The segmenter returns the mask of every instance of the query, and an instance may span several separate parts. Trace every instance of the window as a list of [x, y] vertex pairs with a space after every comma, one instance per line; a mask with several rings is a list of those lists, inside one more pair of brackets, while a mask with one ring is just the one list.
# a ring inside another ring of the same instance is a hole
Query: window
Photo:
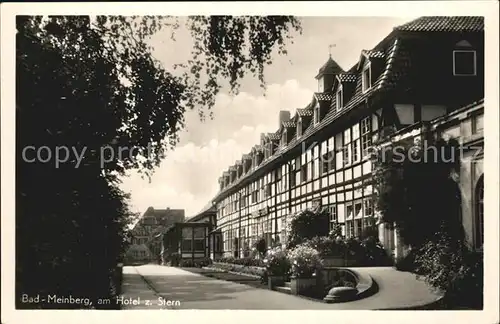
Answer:
[[365, 199], [364, 202], [364, 215], [365, 217], [370, 216], [372, 216], [373, 212], [373, 207], [372, 200], [370, 199]]
[[362, 234], [362, 220], [360, 219], [358, 219], [354, 221], [356, 226], [355, 231], [355, 235], [356, 237], [360, 237]]
[[321, 159], [322, 165], [321, 170], [321, 174], [325, 174], [326, 173], [330, 170], [330, 166], [333, 165], [332, 160], [332, 156], [331, 152], [323, 155]]
[[186, 227], [182, 229], [182, 240], [181, 247], [182, 251], [192, 251], [193, 247], [193, 229], [189, 227]]
[[281, 141], [281, 145], [283, 145], [283, 146], [287, 144], [286, 139], [286, 131], [285, 129], [282, 133]]
[[453, 72], [454, 76], [475, 76], [477, 72], [476, 69], [476, 51], [472, 50], [454, 50], [453, 53]]
[[473, 117], [473, 133], [475, 134], [479, 132], [483, 131], [484, 125], [484, 114], [480, 114]]
[[271, 196], [271, 186], [272, 185], [269, 184], [265, 185], [265, 190], [264, 197], [267, 198]]
[[319, 78], [318, 81], [318, 92], [323, 92], [324, 90], [324, 78], [323, 76]]
[[320, 109], [319, 105], [315, 107], [314, 112], [314, 124], [316, 124], [320, 122]]
[[304, 182], [308, 180], [308, 164], [307, 164], [303, 166], [302, 165], [301, 172], [301, 181]]
[[299, 119], [297, 123], [297, 137], [303, 136], [302, 135], [302, 121], [299, 117]]
[[337, 207], [336, 205], [332, 205], [328, 207], [328, 209], [330, 216], [330, 221], [333, 222], [337, 222], [338, 218], [337, 217]]
[[194, 228], [194, 251], [205, 251], [205, 228]]
[[345, 166], [351, 162], [350, 159], [349, 149], [349, 145], [347, 145], [343, 147], [343, 162]]
[[359, 161], [359, 140], [355, 140], [353, 143], [353, 162], [355, 162]]
[[339, 87], [336, 93], [336, 106], [337, 112], [341, 111], [341, 110], [343, 106], [342, 89], [343, 88], [339, 86]]
[[280, 167], [278, 168], [277, 168], [275, 172], [276, 172], [276, 181], [278, 181], [282, 179], [282, 168]]
[[361, 121], [361, 144], [362, 154], [363, 156], [367, 156], [369, 152], [368, 151], [372, 144], [372, 130], [371, 117], [367, 117]]
[[[299, 173], [297, 172], [296, 174], [292, 173], [290, 173], [290, 188], [292, 188], [296, 186], [297, 182], [297, 177]], [[286, 184], [285, 185], [286, 187]]]
[[475, 219], [476, 235], [475, 244], [478, 249], [482, 248], [484, 243], [484, 178], [485, 177], [481, 176], [476, 185], [475, 194], [476, 198]]
[[364, 69], [362, 73], [362, 91], [364, 92], [368, 91], [371, 87], [371, 66], [369, 65], [367, 65]]

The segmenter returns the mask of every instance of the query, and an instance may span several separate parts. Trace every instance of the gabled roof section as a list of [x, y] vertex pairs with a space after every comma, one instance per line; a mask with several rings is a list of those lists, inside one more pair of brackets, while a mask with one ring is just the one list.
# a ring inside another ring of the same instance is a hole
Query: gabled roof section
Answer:
[[362, 54], [369, 58], [383, 58], [385, 57], [385, 53], [383, 51], [377, 50], [362, 50]]
[[277, 133], [269, 133], [269, 138], [272, 140], [277, 141], [275, 140], [280, 140], [281, 136], [280, 136], [279, 132], [275, 132]]
[[296, 127], [296, 123], [293, 121], [287, 121], [283, 123], [283, 126], [286, 128], [291, 128]]
[[353, 73], [341, 73], [343, 74], [338, 74], [337, 77], [338, 81], [342, 82], [356, 82], [357, 78], [357, 75]]
[[359, 69], [364, 63], [366, 59], [383, 59], [385, 58], [385, 54], [384, 51], [380, 50], [362, 50], [358, 65], [357, 66], [358, 71]]
[[316, 92], [315, 94], [314, 92], [314, 97], [315, 97], [317, 101], [321, 102], [324, 101], [328, 101], [328, 102], [332, 100], [332, 96], [331, 93], [327, 93], [323, 92], [323, 93]]
[[243, 154], [242, 158], [242, 162], [244, 160], [251, 160], [252, 158], [250, 154]]
[[416, 19], [410, 22], [394, 28], [395, 31], [412, 32], [479, 32], [484, 31], [484, 17], [478, 16], [424, 16]]
[[251, 152], [261, 152], [263, 151], [263, 147], [260, 145], [256, 145], [252, 148]]
[[298, 116], [303, 117], [309, 117], [313, 116], [314, 111], [312, 110], [314, 109], [306, 108], [302, 109], [298, 108], [297, 111]]
[[333, 60], [331, 56], [330, 56], [326, 63], [320, 68], [316, 77], [314, 78], [318, 79], [321, 76], [327, 74], [335, 74], [340, 73], [345, 71], [338, 65], [338, 63]]

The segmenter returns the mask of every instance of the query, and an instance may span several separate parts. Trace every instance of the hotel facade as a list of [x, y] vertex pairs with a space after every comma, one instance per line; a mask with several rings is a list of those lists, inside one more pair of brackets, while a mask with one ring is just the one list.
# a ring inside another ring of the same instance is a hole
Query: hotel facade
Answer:
[[[378, 227], [380, 240], [395, 257], [405, 252], [396, 233], [381, 224], [374, 208], [370, 151], [373, 143], [382, 138], [420, 138], [429, 132], [436, 136], [449, 136], [459, 138], [462, 144], [482, 147], [484, 80], [484, 22], [482, 17], [422, 17], [396, 28], [371, 50], [362, 50], [357, 63], [345, 71], [330, 57], [317, 73], [318, 89], [307, 106], [297, 109], [293, 116], [287, 111], [280, 111], [276, 132], [261, 135], [260, 142], [219, 177], [220, 190], [212, 201], [216, 207], [217, 230], [221, 230], [223, 254], [242, 257], [257, 239], [264, 237], [268, 245], [280, 242], [285, 244], [287, 216], [307, 208], [320, 207], [329, 211], [331, 228], [338, 222], [347, 238], [359, 236], [367, 227]], [[482, 198], [482, 155], [470, 149], [462, 162], [458, 184], [462, 193], [462, 222], [471, 244], [478, 248], [482, 246], [483, 219]]]

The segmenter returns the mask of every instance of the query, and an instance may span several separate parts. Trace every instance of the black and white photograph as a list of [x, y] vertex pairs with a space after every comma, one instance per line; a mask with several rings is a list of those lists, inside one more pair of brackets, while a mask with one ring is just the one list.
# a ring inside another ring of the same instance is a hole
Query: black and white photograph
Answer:
[[[184, 16], [167, 7], [151, 15], [142, 10], [121, 12], [118, 2], [106, 4], [117, 13], [58, 10], [13, 10], [14, 4], [2, 7], [2, 37], [2, 48], [10, 40], [9, 58], [2, 53], [2, 68], [12, 69], [12, 79], [2, 76], [2, 179], [2, 235], [2, 255], [9, 249], [12, 259], [2, 259], [2, 286], [9, 281], [9, 298], [15, 311], [46, 310], [132, 311], [137, 310], [328, 310], [485, 311], [488, 301], [498, 302], [498, 256], [487, 262], [487, 255], [498, 254], [498, 45], [491, 52], [491, 33], [498, 38], [498, 16], [495, 5], [483, 4], [459, 15], [435, 10], [407, 10], [399, 14], [344, 14], [316, 9], [315, 13], [274, 9], [268, 14], [252, 14], [251, 3], [241, 3], [249, 13], [212, 10], [214, 14], [196, 13], [196, 3], [175, 5], [192, 8]], [[497, 92], [493, 98], [486, 94], [491, 84]], [[497, 13], [490, 21], [485, 15], [488, 10]], [[478, 323], [497, 318], [498, 311]], [[8, 279], [4, 274], [4, 266], [11, 268]], [[214, 8], [224, 7], [225, 3], [213, 3]], [[390, 2], [378, 4], [381, 11]]]

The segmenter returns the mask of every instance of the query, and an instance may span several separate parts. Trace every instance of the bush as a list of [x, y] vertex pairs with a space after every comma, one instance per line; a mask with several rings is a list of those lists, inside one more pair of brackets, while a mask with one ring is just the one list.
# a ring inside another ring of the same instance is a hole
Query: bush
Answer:
[[435, 242], [428, 242], [419, 250], [416, 257], [419, 273], [424, 276], [426, 281], [431, 285], [440, 291], [445, 293], [445, 297], [456, 305], [463, 305], [465, 302], [469, 306], [481, 309], [483, 301], [483, 253], [471, 251], [465, 244], [460, 241], [453, 240], [448, 236], [444, 235]]
[[319, 253], [316, 249], [309, 247], [305, 245], [299, 245], [293, 249], [288, 252], [288, 257], [291, 264], [291, 275], [297, 278], [310, 278], [316, 275], [318, 271], [322, 268], [322, 261], [320, 257]]
[[321, 257], [337, 257], [357, 260], [362, 265], [388, 265], [392, 263], [384, 248], [377, 238], [369, 237], [361, 241], [359, 239], [353, 238], [346, 239], [337, 235], [336, 239], [332, 236], [317, 236], [304, 242], [303, 245], [317, 250]]
[[212, 262], [211, 258], [207, 257], [204, 258], [200, 260], [197, 260], [196, 262], [199, 267], [204, 267], [208, 266], [212, 264]]
[[254, 247], [258, 252], [260, 255], [264, 255], [266, 253], [267, 249], [267, 247], [265, 239], [262, 236], [259, 240], [254, 243]]
[[172, 253], [172, 255], [170, 257], [170, 265], [173, 266], [179, 266], [180, 264], [181, 259], [181, 255], [180, 254], [176, 252], [177, 253]]
[[275, 247], [269, 251], [263, 261], [265, 263], [268, 275], [279, 276], [284, 276], [288, 274], [290, 270], [291, 266], [286, 253], [281, 247]]
[[416, 260], [417, 252], [414, 250], [410, 250], [408, 254], [402, 257], [400, 257], [395, 260], [394, 266], [397, 270], [401, 271], [405, 271], [409, 272], [418, 273], [419, 268], [416, 262]]
[[309, 239], [311, 239], [317, 236], [327, 236], [329, 233], [329, 214], [325, 211], [304, 210], [291, 215], [290, 219], [287, 223], [287, 231], [288, 235], [287, 240], [287, 249], [291, 249]]
[[185, 260], [181, 260], [179, 263], [179, 266], [182, 267], [194, 267], [195, 265], [193, 260], [189, 259]]
[[368, 265], [389, 265], [393, 263], [383, 246], [378, 239], [372, 236], [369, 236], [361, 241], [362, 255], [360, 255], [356, 258], [362, 263]]

